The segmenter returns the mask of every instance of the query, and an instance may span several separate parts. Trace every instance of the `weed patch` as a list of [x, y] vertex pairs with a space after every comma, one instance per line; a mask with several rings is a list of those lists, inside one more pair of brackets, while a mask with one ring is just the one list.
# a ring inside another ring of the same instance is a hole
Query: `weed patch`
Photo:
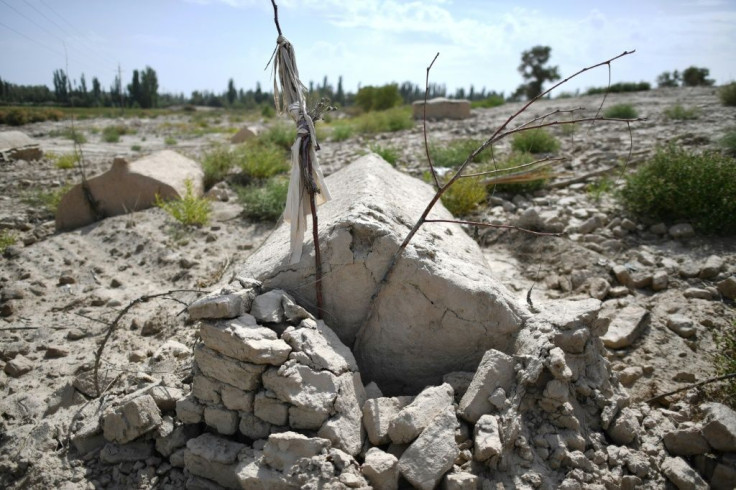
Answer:
[[623, 119], [634, 119], [638, 117], [638, 113], [634, 107], [630, 104], [617, 104], [607, 108], [604, 112], [604, 117], [610, 118]]
[[399, 154], [398, 150], [394, 148], [390, 147], [384, 147], [378, 144], [374, 144], [370, 146], [371, 151], [377, 154], [386, 161], [395, 167], [398, 160]]
[[719, 143], [725, 153], [733, 157], [736, 157], [736, 127], [732, 127], [734, 128], [729, 129], [720, 140]]
[[6, 248], [16, 243], [17, 239], [13, 233], [8, 230], [0, 230], [0, 254], [3, 254], [5, 252]]
[[102, 131], [102, 138], [104, 142], [111, 143], [115, 143], [119, 142], [121, 136], [132, 132], [124, 125], [114, 125], [112, 126], [106, 126]]
[[[430, 153], [433, 163], [437, 167], [444, 167], [455, 168], [460, 166], [471, 153], [475, 150], [483, 143], [481, 140], [467, 139], [459, 139], [443, 145], [434, 144], [430, 144]], [[478, 155], [473, 161], [475, 163], [481, 163], [490, 160], [492, 155], [490, 150], [486, 149]]]
[[586, 187], [586, 191], [591, 197], [594, 201], [599, 202], [604, 194], [612, 192], [614, 188], [614, 182], [610, 177], [604, 176], [592, 183], [589, 183]]
[[723, 105], [728, 106], [736, 106], [736, 82], [732, 82], [723, 86], [719, 90], [719, 97]]
[[170, 146], [178, 145], [177, 144], [178, 142], [177, 141], [174, 137], [170, 136], [169, 136], [164, 139], [164, 141], [165, 145]]
[[74, 153], [65, 154], [57, 155], [52, 153], [50, 154], [47, 153], [47, 157], [53, 160], [55, 168], [67, 170], [74, 168], [80, 160], [80, 155], [76, 152]]
[[667, 118], [673, 120], [693, 120], [698, 118], [699, 116], [698, 110], [695, 108], [686, 108], [680, 104], [677, 104], [673, 106], [666, 108], [664, 112]]
[[87, 142], [87, 139], [83, 133], [79, 130], [75, 128], [67, 127], [60, 130], [55, 130], [50, 132], [48, 136], [57, 137], [61, 137], [72, 140], [75, 144], [83, 144]]
[[[717, 377], [736, 372], [736, 322], [733, 322], [725, 331], [714, 336], [716, 347], [716, 352], [713, 361]], [[736, 409], [736, 378], [730, 378], [722, 383], [712, 390], [712, 395], [717, 399]]]
[[485, 201], [487, 194], [486, 188], [478, 178], [460, 178], [451, 186], [445, 192], [441, 198], [443, 204], [454, 216], [459, 217], [465, 216], [475, 209], [478, 204]]
[[539, 128], [520, 132], [514, 134], [511, 145], [512, 149], [518, 152], [526, 152], [534, 154], [547, 153], [554, 153], [559, 149], [560, 144], [550, 133], [543, 129]]
[[264, 142], [260, 141], [252, 145], [247, 145], [238, 150], [236, 157], [240, 168], [245, 177], [252, 179], [266, 179], [289, 170], [290, 166], [287, 154], [281, 146], [268, 139]]
[[225, 145], [216, 145], [205, 152], [202, 162], [204, 177], [204, 189], [208, 190], [217, 183], [223, 180], [236, 165], [237, 155]]
[[673, 146], [658, 149], [654, 157], [628, 178], [621, 195], [626, 208], [634, 214], [660, 221], [672, 223], [686, 220], [703, 233], [728, 234], [736, 232], [736, 164], [732, 158], [716, 152], [696, 153]]
[[34, 207], [41, 207], [51, 214], [55, 216], [59, 204], [64, 195], [72, 188], [73, 184], [68, 183], [56, 189], [46, 190], [40, 188], [32, 189], [22, 197], [23, 202]]
[[493, 95], [481, 100], [471, 101], [471, 108], [490, 108], [497, 107], [502, 105], [506, 102], [503, 97], [499, 95]]
[[[522, 193], [531, 193], [543, 188], [546, 182], [549, 178], [549, 170], [546, 168], [542, 168], [534, 172], [523, 175], [514, 175], [520, 171], [517, 167], [530, 163], [538, 159], [528, 152], [521, 152], [515, 151], [499, 162], [493, 164], [489, 164], [482, 168], [481, 171], [501, 170], [502, 172], [494, 174], [493, 178], [503, 178], [506, 174], [508, 177], [507, 181], [495, 184], [495, 190], [501, 192], [506, 192], [515, 194]], [[508, 170], [508, 172], [503, 172], [504, 170]]]
[[182, 224], [189, 226], [204, 226], [209, 220], [211, 212], [211, 204], [208, 199], [194, 195], [192, 180], [186, 180], [185, 185], [186, 190], [185, 195], [181, 199], [164, 201], [157, 194], [156, 199], [156, 205], [165, 211]]
[[243, 213], [245, 217], [257, 221], [263, 221], [274, 222], [278, 220], [284, 209], [289, 184], [289, 180], [284, 176], [277, 176], [268, 180], [262, 185], [253, 184], [246, 186], [235, 187], [239, 200], [243, 206]]
[[334, 124], [331, 136], [332, 140], [337, 142], [342, 141], [349, 139], [352, 135], [354, 130], [350, 124], [343, 122], [339, 122]]

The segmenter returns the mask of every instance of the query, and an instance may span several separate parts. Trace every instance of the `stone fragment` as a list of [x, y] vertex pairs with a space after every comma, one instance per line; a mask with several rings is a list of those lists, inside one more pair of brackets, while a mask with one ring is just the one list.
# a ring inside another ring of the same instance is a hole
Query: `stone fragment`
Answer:
[[176, 409], [177, 419], [186, 424], [196, 424], [202, 422], [203, 418], [204, 409], [203, 405], [199, 404], [194, 396], [190, 394], [186, 397], [177, 401], [176, 404]]
[[671, 237], [675, 239], [684, 239], [693, 237], [695, 234], [693, 227], [687, 223], [673, 225], [669, 228], [668, 232]]
[[127, 443], [156, 428], [162, 423], [162, 418], [154, 400], [150, 395], [143, 395], [132, 399], [121, 405], [113, 408], [103, 415], [103, 433], [106, 440], [123, 444]]
[[709, 482], [713, 490], [733, 490], [736, 486], [736, 469], [734, 466], [730, 466], [726, 464], [718, 463], [715, 467]]
[[288, 411], [289, 415], [288, 425], [293, 429], [298, 430], [319, 430], [330, 416], [330, 413], [321, 409], [312, 409], [294, 406], [290, 406]]
[[450, 99], [443, 97], [436, 97], [425, 102], [423, 99], [412, 102], [413, 119], [424, 119], [426, 114], [427, 119], [441, 120], [446, 119], [465, 119], [470, 117], [470, 112], [471, 106], [469, 101], [464, 99]]
[[301, 434], [294, 432], [284, 432], [270, 435], [263, 449], [263, 457], [265, 462], [273, 468], [286, 473], [299, 459], [313, 457], [329, 449], [331, 445], [329, 440], [317, 437], [309, 438]]
[[559, 332], [552, 338], [555, 345], [561, 348], [566, 352], [574, 354], [582, 354], [590, 337], [590, 330], [585, 327], [578, 328], [578, 329]]
[[125, 444], [107, 443], [100, 452], [100, 461], [106, 464], [117, 464], [125, 462], [134, 462], [144, 460], [153, 455], [153, 444], [149, 441], [138, 441]]
[[701, 408], [705, 415], [702, 432], [710, 446], [719, 451], [728, 452], [736, 452], [736, 412], [725, 405], [713, 402], [704, 404]]
[[498, 387], [503, 388], [508, 394], [515, 379], [514, 362], [512, 357], [492, 348], [485, 353], [465, 394], [461, 399], [458, 409], [458, 414], [468, 422], [475, 423], [483, 415], [491, 412], [493, 408], [488, 398]]
[[38, 143], [26, 134], [20, 131], [5, 131], [0, 132], [0, 162], [20, 160], [31, 161], [38, 160], [43, 157], [43, 153]]
[[380, 397], [367, 400], [363, 406], [363, 423], [365, 427], [369, 441], [375, 446], [388, 444], [391, 440], [389, 436], [389, 427], [391, 422], [403, 407], [407, 405], [412, 401], [412, 397]]
[[722, 257], [712, 255], [707, 258], [705, 263], [701, 269], [698, 276], [702, 279], [712, 279], [716, 277], [721, 271], [724, 267], [725, 263]]
[[289, 406], [276, 398], [268, 397], [265, 392], [260, 392], [255, 395], [254, 404], [254, 415], [264, 421], [277, 426], [284, 426], [287, 424], [289, 416]]
[[713, 299], [713, 294], [708, 289], [702, 288], [691, 287], [686, 289], [683, 293], [685, 298], [689, 298], [709, 300]]
[[211, 378], [231, 385], [246, 391], [252, 391], [259, 388], [261, 375], [266, 368], [265, 365], [252, 364], [239, 361], [225, 357], [212, 350], [207, 348], [202, 343], [195, 348], [194, 353], [195, 360], [199, 369], [207, 376]]
[[622, 285], [627, 286], [627, 287], [631, 285], [631, 273], [627, 267], [623, 265], [618, 264], [612, 267], [612, 271], [618, 282]]
[[320, 320], [305, 319], [301, 322], [298, 328], [288, 327], [281, 337], [293, 348], [295, 354], [293, 358], [317, 371], [326, 370], [338, 375], [348, 372], [358, 372], [358, 366], [350, 349], [342, 343], [335, 333]]
[[289, 482], [286, 476], [281, 472], [273, 469], [269, 467], [262, 462], [262, 458], [249, 458], [238, 464], [236, 472], [241, 489], [254, 490], [295, 490], [297, 486]]
[[709, 486], [695, 470], [689, 466], [685, 460], [680, 457], [670, 458], [665, 459], [661, 466], [662, 473], [680, 490], [706, 490], [710, 488]]
[[187, 309], [192, 320], [203, 319], [225, 319], [236, 318], [248, 312], [253, 301], [254, 291], [246, 289], [227, 294], [220, 294], [207, 296], [196, 301], [187, 308]]
[[629, 408], [624, 408], [621, 411], [613, 422], [609, 426], [606, 431], [610, 438], [618, 445], [626, 445], [635, 440], [640, 430], [640, 427], [635, 413]]
[[251, 314], [255, 317], [257, 321], [267, 323], [279, 323], [284, 321], [284, 312], [282, 299], [286, 297], [292, 302], [294, 301], [283, 290], [275, 289], [259, 295], [255, 298], [251, 307]]
[[626, 347], [630, 345], [637, 339], [644, 329], [649, 317], [649, 312], [640, 306], [630, 305], [619, 311], [614, 318], [608, 328], [606, 334], [601, 337], [605, 346], [614, 349], [618, 349]]
[[495, 456], [499, 456], [503, 449], [498, 423], [497, 417], [492, 415], [483, 415], [478, 421], [474, 428], [474, 458], [478, 461], [485, 461]]
[[458, 425], [454, 410], [451, 406], [446, 408], [436, 416], [416, 440], [404, 451], [399, 460], [399, 472], [416, 488], [427, 490], [434, 489], [447, 471], [451, 469], [455, 460], [459, 454], [459, 450], [455, 442], [455, 431]]
[[467, 472], [456, 473], [448, 474], [445, 479], [445, 486], [446, 490], [478, 490], [480, 483], [478, 476]]
[[239, 429], [240, 433], [251, 439], [256, 440], [266, 438], [269, 434], [271, 430], [271, 425], [251, 413], [244, 412], [240, 414], [241, 418], [240, 417]]
[[253, 126], [246, 126], [237, 131], [230, 139], [231, 144], [239, 144], [256, 138], [261, 131], [259, 127]]
[[284, 340], [279, 339], [273, 330], [258, 325], [254, 317], [247, 314], [236, 319], [212, 323], [208, 322], [202, 322], [200, 328], [200, 335], [205, 346], [226, 356], [242, 361], [257, 364], [279, 365], [286, 361], [292, 349]]
[[394, 456], [383, 451], [376, 447], [372, 447], [366, 453], [364, 462], [360, 469], [362, 473], [373, 487], [388, 490], [394, 490], [398, 489], [399, 470], [398, 465], [398, 459]]
[[736, 276], [731, 276], [718, 283], [717, 288], [718, 292], [727, 298], [732, 299], [736, 299]]
[[295, 303], [293, 299], [288, 295], [284, 295], [282, 298], [282, 306], [284, 311], [284, 315], [287, 322], [294, 325], [299, 324], [303, 320], [309, 319], [314, 320], [314, 318], [307, 310]]
[[681, 277], [686, 278], [693, 278], [698, 276], [700, 271], [700, 266], [695, 262], [691, 260], [687, 259], [679, 266], [678, 272]]
[[634, 383], [644, 375], [644, 371], [642, 367], [638, 366], [629, 366], [618, 373], [618, 378], [622, 385], [628, 388], [634, 385]]
[[168, 434], [161, 436], [155, 438], [155, 448], [160, 454], [167, 458], [179, 449], [185, 446], [187, 441], [199, 435], [200, 431], [197, 425], [191, 424], [177, 425]]
[[239, 452], [247, 446], [207, 433], [187, 441], [187, 450], [185, 454], [185, 467], [190, 473], [216, 482], [224, 487], [235, 489], [240, 488], [236, 472], [236, 464]]
[[590, 278], [589, 285], [589, 293], [591, 297], [596, 299], [601, 300], [605, 299], [608, 294], [610, 290], [610, 285], [608, 281], [604, 278], [600, 277]]
[[204, 420], [207, 425], [213, 428], [219, 433], [225, 435], [231, 435], [236, 433], [238, 429], [239, 421], [238, 413], [224, 408], [220, 406], [208, 406], [204, 408]]
[[270, 390], [281, 400], [300, 407], [309, 409], [323, 413], [328, 413], [332, 411], [334, 402], [338, 394], [337, 379], [333, 374], [327, 371], [317, 372], [308, 367], [290, 360], [278, 368], [270, 368], [264, 373], [262, 378], [264, 387]]
[[658, 270], [653, 274], [652, 278], [652, 282], [651, 286], [654, 291], [660, 291], [666, 289], [668, 285], [669, 281], [669, 277], [667, 272], [663, 270]]
[[33, 369], [33, 362], [29, 359], [25, 357], [21, 354], [18, 354], [11, 360], [6, 363], [4, 368], [4, 372], [8, 375], [12, 377], [17, 378], [29, 372]]
[[345, 373], [337, 378], [338, 393], [334, 405], [334, 414], [320, 429], [317, 435], [331, 441], [333, 447], [340, 449], [352, 456], [356, 456], [362, 449], [365, 436], [365, 432], [362, 422], [362, 413], [361, 408], [366, 401], [366, 397], [361, 378], [359, 373]]
[[449, 384], [453, 389], [457, 401], [462, 398], [466, 392], [472, 380], [475, 373], [468, 371], [457, 371], [455, 372], [448, 373], [443, 376], [443, 382]]
[[254, 392], [246, 392], [230, 386], [228, 385], [223, 385], [220, 394], [223, 405], [228, 409], [243, 412], [252, 412], [253, 410]]
[[60, 346], [54, 346], [52, 345], [47, 348], [43, 358], [48, 359], [56, 359], [65, 357], [69, 355], [69, 351], [65, 348]]
[[202, 374], [199, 373], [194, 375], [192, 385], [191, 393], [199, 400], [206, 403], [212, 403], [216, 404], [221, 402], [220, 391], [224, 385]]
[[380, 388], [375, 382], [372, 381], [365, 386], [366, 396], [367, 399], [371, 399], [383, 397], [383, 394]]
[[545, 360], [545, 365], [556, 379], [564, 381], [568, 381], [573, 377], [573, 372], [567, 363], [564, 351], [558, 347], [555, 347], [549, 350], [549, 355]]
[[182, 389], [163, 386], [154, 386], [149, 392], [154, 401], [160, 410], [165, 411], [174, 411], [176, 408], [176, 402], [184, 396]]
[[157, 361], [162, 361], [166, 359], [182, 359], [191, 357], [192, 350], [184, 344], [174, 340], [167, 340], [154, 352], [153, 359]]
[[702, 434], [699, 426], [689, 425], [682, 425], [676, 429], [666, 432], [663, 437], [665, 447], [670, 454], [674, 456], [692, 456], [705, 453], [710, 450], [710, 446]]
[[[511, 350], [526, 313], [516, 299], [492, 274], [478, 245], [457, 225], [445, 223], [418, 231], [374, 303], [373, 315], [367, 315], [372, 296], [365, 291], [375, 291], [387, 264], [413, 223], [435, 194], [430, 186], [397, 171], [374, 154], [369, 154], [327, 177], [333, 199], [320, 207], [320, 219], [324, 232], [320, 238], [323, 266], [331, 272], [324, 277], [324, 309], [330, 313], [330, 324], [345, 345], [354, 345], [353, 351], [364, 378], [376, 381], [386, 394], [416, 393], [426, 386], [439, 384], [447, 372], [473, 370], [486, 350], [493, 348], [506, 352]], [[264, 287], [298, 291], [304, 296], [303, 304], [315, 304], [313, 288], [302, 287], [314, 281], [314, 260], [308, 241], [299, 263], [289, 264], [289, 225], [276, 228], [262, 247], [247, 259], [241, 274], [263, 280]], [[452, 219], [450, 213], [438, 204], [432, 209], [431, 219]]]
[[400, 410], [390, 423], [389, 428], [389, 436], [392, 442], [399, 444], [410, 443], [428, 426], [435, 417], [453, 403], [454, 397], [453, 388], [446, 383], [440, 386], [426, 388], [416, 396], [412, 402]]
[[686, 338], [692, 338], [696, 333], [696, 329], [693, 321], [689, 318], [681, 314], [674, 314], [667, 317], [667, 327], [681, 337]]

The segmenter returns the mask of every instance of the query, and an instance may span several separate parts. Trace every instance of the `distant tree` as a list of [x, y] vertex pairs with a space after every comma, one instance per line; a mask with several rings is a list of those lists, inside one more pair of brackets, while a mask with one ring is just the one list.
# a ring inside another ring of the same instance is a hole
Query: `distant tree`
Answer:
[[140, 90], [140, 96], [139, 105], [143, 108], [154, 108], [158, 106], [158, 84], [156, 72], [150, 66], [146, 66], [145, 70], [141, 73]]
[[58, 69], [53, 72], [53, 81], [55, 97], [57, 102], [62, 103], [67, 103], [69, 99], [69, 80], [63, 69]]
[[139, 71], [134, 69], [131, 83], [127, 87], [130, 103], [133, 106], [140, 105], [141, 91], [141, 87]]
[[110, 89], [111, 104], [114, 106], [118, 105], [122, 108], [124, 105], [124, 96], [122, 86], [122, 81], [118, 75], [116, 75]]
[[378, 87], [368, 86], [360, 88], [356, 96], [355, 103], [366, 112], [371, 110], [378, 111], [388, 109], [402, 103], [402, 98], [399, 92], [398, 85], [394, 83]]
[[102, 95], [101, 86], [99, 81], [97, 77], [92, 77], [92, 101], [93, 105], [98, 106], [102, 104]]
[[234, 81], [231, 77], [228, 82], [228, 86], [226, 96], [229, 105], [233, 105], [237, 99], [238, 94], [234, 84]]
[[557, 66], [549, 67], [544, 65], [548, 63], [551, 51], [551, 47], [538, 45], [522, 53], [521, 62], [518, 69], [526, 83], [518, 87], [516, 91], [517, 95], [525, 95], [527, 99], [531, 99], [542, 93], [543, 85], [546, 81], [555, 81], [560, 79]]
[[340, 105], [343, 106], [345, 105], [345, 95], [343, 87], [343, 80], [342, 76], [339, 76], [338, 80], [337, 89], [335, 96], [335, 102]]
[[658, 87], [678, 87], [680, 83], [680, 73], [676, 70], [672, 73], [666, 71], [661, 74], [657, 77], [657, 83]]
[[709, 76], [709, 69], [690, 66], [683, 71], [682, 76], [683, 85], [688, 87], [703, 86], [712, 86], [715, 82], [715, 80], [706, 78]]

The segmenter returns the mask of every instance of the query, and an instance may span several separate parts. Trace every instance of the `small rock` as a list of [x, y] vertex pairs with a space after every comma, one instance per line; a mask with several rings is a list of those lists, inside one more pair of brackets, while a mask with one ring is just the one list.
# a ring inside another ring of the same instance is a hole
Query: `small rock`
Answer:
[[72, 271], [64, 271], [60, 276], [58, 281], [58, 285], [60, 286], [65, 285], [74, 284], [77, 282], [75, 277], [74, 276]]
[[710, 255], [706, 260], [705, 264], [701, 269], [698, 276], [702, 279], [711, 279], [716, 277], [721, 271], [725, 265], [724, 261], [721, 257], [714, 255]]
[[618, 265], [613, 266], [612, 271], [617, 280], [620, 284], [625, 286], [629, 286], [631, 282], [631, 273], [627, 267], [623, 265], [618, 264]]
[[718, 283], [717, 288], [718, 292], [727, 298], [732, 299], [732, 300], [736, 299], [736, 276], [731, 276]]
[[267, 323], [278, 323], [284, 321], [285, 315], [283, 305], [282, 298], [287, 297], [293, 303], [293, 299], [289, 297], [284, 291], [277, 289], [267, 292], [256, 297], [253, 301], [251, 309], [251, 314], [255, 317], [257, 321]]
[[597, 277], [590, 279], [589, 284], [589, 292], [590, 296], [596, 299], [601, 300], [605, 299], [608, 294], [610, 290], [610, 284], [605, 278]]
[[712, 293], [706, 289], [696, 288], [692, 287], [685, 290], [683, 294], [686, 298], [701, 299], [709, 300], [713, 299]]
[[149, 395], [142, 395], [114, 408], [103, 415], [103, 426], [104, 436], [106, 440], [123, 444], [129, 442], [161, 425], [162, 419], [158, 408], [153, 398]]
[[686, 278], [693, 278], [698, 276], [700, 271], [699, 265], [693, 261], [689, 260], [685, 260], [679, 267], [678, 272], [681, 277]]
[[11, 360], [6, 364], [4, 368], [4, 372], [8, 375], [12, 377], [17, 378], [29, 372], [33, 369], [33, 364], [31, 360], [27, 358], [20, 354], [17, 354], [15, 358]]
[[514, 361], [512, 357], [494, 349], [489, 349], [484, 355], [469, 386], [458, 407], [458, 414], [467, 421], [474, 423], [483, 415], [491, 412], [493, 408], [488, 398], [499, 386], [509, 393], [512, 384], [515, 379]]
[[660, 270], [653, 274], [652, 278], [652, 282], [651, 286], [654, 291], [660, 291], [666, 289], [668, 285], [669, 281], [669, 277], [666, 271]]
[[286, 473], [300, 458], [310, 458], [319, 454], [331, 447], [331, 443], [326, 439], [316, 437], [310, 438], [294, 432], [284, 432], [270, 435], [263, 449], [263, 457], [265, 462], [273, 468]]
[[709, 486], [695, 470], [689, 466], [685, 460], [679, 457], [673, 458], [666, 458], [662, 464], [661, 469], [664, 474], [678, 489], [685, 490], [706, 490], [710, 488]]
[[69, 355], [69, 351], [67, 349], [60, 346], [49, 346], [46, 351], [44, 357], [47, 359], [55, 359], [65, 357]]
[[630, 305], [619, 311], [611, 322], [605, 335], [601, 337], [606, 347], [614, 349], [618, 349], [626, 347], [632, 344], [639, 336], [643, 330], [649, 317], [649, 312], [640, 306]]
[[394, 456], [383, 451], [376, 447], [372, 447], [366, 452], [364, 464], [360, 467], [362, 473], [375, 488], [390, 490], [396, 490], [398, 486], [399, 471], [398, 466], [398, 459]]
[[144, 460], [153, 454], [153, 445], [149, 442], [133, 442], [121, 445], [113, 443], [107, 443], [100, 452], [100, 461], [106, 464], [117, 464], [125, 462], [135, 462]]
[[637, 380], [643, 376], [644, 372], [643, 368], [639, 366], [631, 366], [624, 369], [618, 373], [619, 381], [627, 388], [632, 386]]
[[158, 318], [153, 318], [145, 321], [145, 322], [140, 332], [142, 336], [151, 336], [155, 335], [159, 333], [163, 330], [163, 325]]
[[716, 450], [726, 452], [736, 452], [736, 412], [725, 405], [718, 403], [706, 403], [701, 407], [705, 414], [702, 433], [710, 445]]
[[146, 360], [147, 358], [146, 352], [142, 350], [136, 350], [129, 353], [128, 357], [128, 361], [137, 363]]
[[474, 430], [474, 458], [478, 461], [486, 461], [492, 457], [500, 455], [503, 449], [498, 423], [497, 417], [490, 415], [483, 415], [476, 424]]
[[681, 224], [677, 224], [669, 228], [668, 232], [671, 237], [675, 239], [684, 239], [692, 237], [696, 234], [691, 224], [686, 223]]
[[626, 445], [634, 441], [637, 435], [641, 429], [635, 414], [630, 408], [624, 408], [610, 425], [606, 431], [613, 441], [619, 445]]
[[657, 235], [663, 235], [668, 232], [667, 231], [667, 226], [663, 223], [658, 223], [654, 225], [652, 225], [649, 229], [649, 231]]
[[389, 434], [389, 429], [391, 422], [396, 416], [400, 410], [411, 402], [412, 397], [377, 397], [366, 401], [363, 406], [363, 423], [365, 427], [369, 441], [375, 446], [387, 444], [391, 441]]
[[3, 317], [8, 317], [12, 316], [15, 312], [16, 310], [14, 302], [7, 302], [0, 305], [0, 316]]
[[23, 299], [25, 295], [24, 295], [23, 291], [19, 288], [13, 288], [7, 287], [9, 288], [3, 288], [2, 292], [0, 295], [0, 301], [4, 302], [6, 301]]
[[697, 378], [694, 373], [686, 371], [679, 371], [673, 376], [673, 380], [677, 382], [691, 383], [695, 382]]
[[218, 433], [225, 435], [232, 435], [237, 432], [239, 423], [239, 417], [237, 412], [228, 410], [222, 407], [214, 406], [208, 406], [204, 408], [204, 420], [207, 425], [216, 429]]
[[686, 338], [693, 337], [696, 333], [696, 329], [692, 320], [684, 315], [678, 314], [672, 314], [667, 319], [667, 327], [681, 337]]
[[451, 386], [446, 383], [438, 387], [429, 387], [424, 390], [408, 405], [400, 410], [389, 426], [389, 438], [396, 444], [408, 443], [415, 439], [430, 423], [438, 414], [453, 404], [454, 394]]
[[702, 434], [700, 426], [688, 425], [690, 426], [682, 425], [680, 427], [665, 433], [663, 437], [663, 441], [666, 449], [672, 456], [692, 456], [700, 454], [704, 454], [710, 451], [710, 446]]
[[446, 490], [476, 490], [479, 486], [479, 477], [473, 474], [465, 472], [448, 474], [445, 479], [445, 486]]

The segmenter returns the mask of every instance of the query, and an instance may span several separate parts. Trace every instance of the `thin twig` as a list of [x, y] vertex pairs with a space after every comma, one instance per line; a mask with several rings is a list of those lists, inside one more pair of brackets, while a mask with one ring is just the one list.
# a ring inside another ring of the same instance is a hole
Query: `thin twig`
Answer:
[[427, 135], [427, 121], [426, 114], [429, 90], [429, 74], [433, 65], [440, 53], [438, 51], [437, 53], [426, 70], [425, 93], [423, 109], [423, 133], [425, 150], [427, 159], [433, 179], [435, 184], [435, 188], [437, 189], [441, 188], [437, 174], [434, 168], [430, 154]]
[[733, 378], [736, 378], [736, 372], [724, 375], [707, 379], [703, 381], [686, 386], [682, 388], [658, 395], [649, 399], [644, 402], [646, 403], [651, 403], [665, 397], [685, 391], [702, 386], [715, 382]]
[[[515, 170], [521, 170], [538, 165], [539, 167], [543, 167], [552, 163], [563, 161], [564, 157], [546, 157], [528, 163], [512, 167], [498, 169], [470, 174], [463, 174], [458, 178], [468, 178], [499, 174], [509, 172]], [[545, 163], [545, 165], [539, 165], [539, 164]]]
[[276, 3], [275, 0], [271, 0], [272, 5], [274, 10], [274, 20], [278, 34], [280, 35], [281, 37], [282, 33], [278, 18], [278, 8]]
[[543, 232], [539, 232], [512, 225], [496, 224], [481, 222], [461, 220], [426, 219], [424, 223], [451, 223], [474, 226], [515, 230], [539, 236], [560, 236], [562, 233]]

